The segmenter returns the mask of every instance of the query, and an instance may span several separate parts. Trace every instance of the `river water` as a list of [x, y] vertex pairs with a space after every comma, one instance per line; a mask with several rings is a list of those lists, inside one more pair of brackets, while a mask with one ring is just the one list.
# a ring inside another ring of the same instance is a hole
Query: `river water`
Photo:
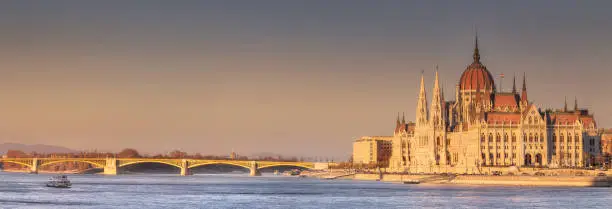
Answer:
[[73, 187], [69, 189], [48, 188], [43, 185], [51, 175], [38, 174], [0, 173], [0, 207], [5, 208], [284, 208], [310, 208], [314, 209], [325, 208], [609, 208], [612, 203], [612, 188], [544, 187], [472, 186], [442, 185], [408, 185], [381, 182], [342, 180], [324, 180], [273, 176], [251, 177], [241, 174], [196, 175], [184, 177], [173, 175], [125, 175], [113, 176], [91, 175], [73, 175], [68, 177], [73, 183]]

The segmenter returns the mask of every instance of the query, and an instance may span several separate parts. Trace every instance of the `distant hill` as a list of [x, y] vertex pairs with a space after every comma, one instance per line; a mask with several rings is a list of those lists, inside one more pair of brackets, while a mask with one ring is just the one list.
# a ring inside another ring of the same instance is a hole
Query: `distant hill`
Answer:
[[1, 144], [0, 145], [0, 153], [3, 154], [7, 152], [9, 150], [19, 150], [24, 152], [27, 153], [35, 152], [40, 153], [75, 153], [79, 152], [79, 151], [60, 146], [44, 145], [40, 144], [30, 145], [15, 143], [3, 143]]

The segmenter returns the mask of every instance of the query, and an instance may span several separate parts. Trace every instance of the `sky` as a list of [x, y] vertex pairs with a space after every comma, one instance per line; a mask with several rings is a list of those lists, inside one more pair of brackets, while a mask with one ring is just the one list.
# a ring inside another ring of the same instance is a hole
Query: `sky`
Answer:
[[129, 146], [145, 153], [162, 153], [177, 149], [192, 153], [227, 154], [233, 151], [245, 155], [268, 152], [291, 156], [316, 156], [345, 160], [351, 155], [353, 139], [366, 135], [392, 135], [398, 112], [404, 112], [407, 120], [414, 120], [420, 75], [423, 71], [429, 93], [433, 85], [434, 66], [438, 65], [447, 98], [451, 100], [460, 75], [472, 59], [474, 36], [477, 29], [482, 60], [505, 91], [511, 89], [512, 76], [526, 74], [529, 99], [542, 108], [562, 108], [566, 96], [571, 107], [576, 96], [580, 106], [594, 113], [599, 127], [612, 127], [610, 80], [612, 76], [612, 17], [610, 1], [375, 1], [343, 0], [332, 1], [238, 0], [184, 1], [39, 1], [17, 0], [1, 2], [0, 12], [0, 142], [58, 145], [81, 150], [118, 151]]

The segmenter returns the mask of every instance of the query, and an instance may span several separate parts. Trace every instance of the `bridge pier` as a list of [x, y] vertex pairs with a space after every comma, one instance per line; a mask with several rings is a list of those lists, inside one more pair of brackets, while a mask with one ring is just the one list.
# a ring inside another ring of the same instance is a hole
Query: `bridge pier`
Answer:
[[118, 174], [117, 159], [115, 158], [106, 158], [106, 163], [104, 169], [104, 175], [116, 175]]
[[191, 173], [189, 167], [189, 163], [186, 159], [182, 159], [181, 164], [181, 168], [180, 175], [183, 176], [191, 175]]
[[258, 165], [256, 161], [251, 161], [250, 170], [250, 174], [248, 175], [253, 176], [261, 176], [261, 174], [259, 170], [258, 169]]
[[39, 162], [37, 158], [33, 158], [32, 161], [32, 166], [30, 168], [30, 173], [34, 174], [38, 174], [38, 166]]

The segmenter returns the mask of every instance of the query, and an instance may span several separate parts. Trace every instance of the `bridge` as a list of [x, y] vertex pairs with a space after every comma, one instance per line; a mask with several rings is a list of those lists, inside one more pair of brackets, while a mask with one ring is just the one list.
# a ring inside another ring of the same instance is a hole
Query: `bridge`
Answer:
[[306, 169], [326, 169], [331, 163], [297, 162], [260, 161], [226, 160], [183, 159], [163, 159], [141, 158], [0, 158], [0, 162], [7, 163], [12, 163], [25, 166], [29, 168], [31, 173], [38, 173], [38, 167], [43, 166], [66, 162], [78, 162], [90, 164], [95, 168], [103, 169], [105, 175], [117, 175], [119, 170], [125, 166], [144, 163], [155, 163], [164, 164], [176, 167], [180, 169], [180, 176], [190, 175], [190, 169], [201, 166], [212, 165], [231, 165], [245, 168], [250, 170], [250, 176], [257, 176], [261, 175], [259, 169], [274, 167], [287, 166], [298, 167]]

